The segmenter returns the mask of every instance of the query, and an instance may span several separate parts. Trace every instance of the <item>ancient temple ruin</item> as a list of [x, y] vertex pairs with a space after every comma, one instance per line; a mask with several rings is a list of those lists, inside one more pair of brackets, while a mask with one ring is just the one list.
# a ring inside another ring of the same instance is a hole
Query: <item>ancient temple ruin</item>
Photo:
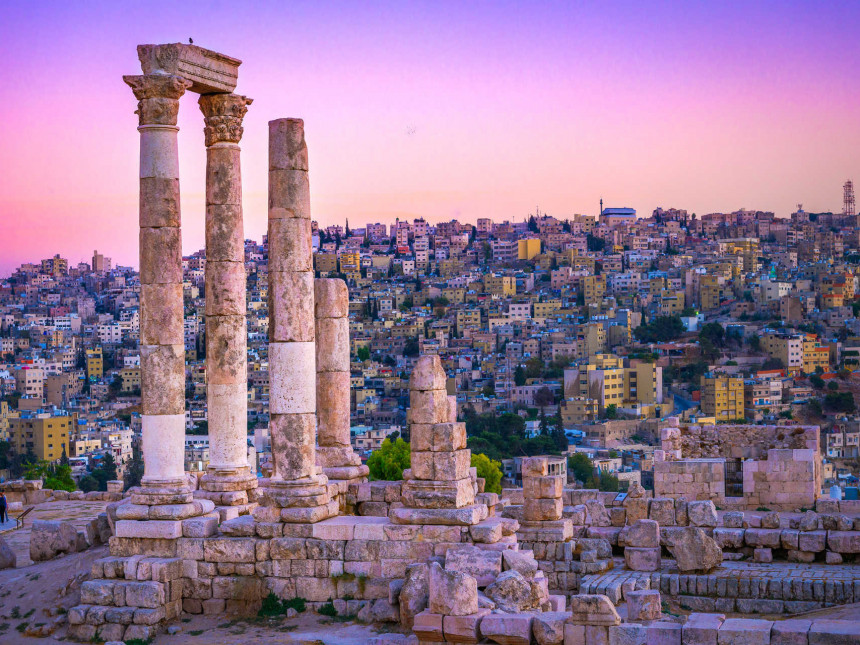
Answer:
[[[343, 281], [313, 278], [308, 147], [300, 118], [269, 121], [268, 273], [271, 476], [259, 479], [247, 463], [245, 281], [239, 152], [243, 118], [253, 100], [235, 93], [240, 61], [187, 44], [139, 46], [143, 75], [124, 77], [139, 102], [141, 333], [144, 478], [141, 486], [110, 507], [110, 556], [94, 562], [92, 578], [81, 585], [81, 604], [69, 611], [70, 635], [80, 640], [147, 640], [182, 613], [239, 615], [256, 612], [265, 597], [304, 598], [313, 609], [330, 604], [337, 613], [369, 621], [397, 622], [414, 633], [379, 636], [378, 643], [476, 642], [604, 645], [608, 643], [735, 643], [756, 633], [756, 643], [819, 643], [830, 634], [857, 633], [857, 623], [835, 626], [809, 621], [791, 626], [792, 640], [780, 640], [774, 621], [725, 619], [725, 612], [777, 614], [860, 600], [860, 568], [841, 570], [829, 577], [813, 568], [860, 558], [860, 506], [812, 499], [819, 513], [720, 514], [710, 497], [653, 494], [635, 486], [627, 496], [570, 488], [542, 456], [523, 460], [523, 488], [488, 494], [471, 463], [465, 429], [445, 388], [445, 374], [438, 356], [420, 356], [410, 378], [411, 465], [401, 482], [371, 482], [349, 443], [349, 297]], [[200, 482], [183, 472], [184, 398], [183, 296], [177, 133], [178, 102], [187, 90], [199, 94], [206, 134], [206, 362], [211, 462]], [[661, 595], [695, 608], [685, 623], [662, 615]], [[783, 562], [802, 575], [786, 576], [777, 569], [738, 570], [749, 555], [757, 563]], [[672, 444], [681, 432], [665, 434], [666, 467], [686, 455]], [[626, 622], [615, 608], [626, 603]]]

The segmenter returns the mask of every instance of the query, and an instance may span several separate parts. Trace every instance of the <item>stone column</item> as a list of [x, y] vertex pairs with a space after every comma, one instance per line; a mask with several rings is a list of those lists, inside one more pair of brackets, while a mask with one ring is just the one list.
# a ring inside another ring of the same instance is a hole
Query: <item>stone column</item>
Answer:
[[206, 268], [205, 272], [207, 400], [210, 444], [210, 462], [201, 484], [203, 495], [221, 505], [238, 506], [250, 503], [248, 491], [256, 488], [256, 474], [249, 470], [247, 439], [247, 350], [246, 323], [246, 284], [239, 142], [243, 133], [242, 120], [253, 99], [230, 93], [200, 95], [199, 104], [205, 118], [205, 141], [207, 149], [206, 196]]
[[142, 443], [145, 468], [142, 482], [153, 503], [183, 503], [192, 501], [184, 470], [185, 390], [184, 310], [178, 163], [177, 122], [179, 99], [191, 83], [178, 76], [162, 74], [123, 77], [138, 100], [140, 151], [140, 320]]
[[318, 438], [317, 461], [330, 480], [353, 480], [365, 478], [369, 471], [352, 449], [350, 439], [350, 378], [349, 307], [349, 296], [346, 284], [342, 279], [320, 278], [315, 280], [316, 380], [316, 395]]
[[257, 509], [254, 515], [264, 521], [275, 521], [273, 510], [280, 508], [279, 518], [285, 522], [315, 522], [337, 514], [337, 502], [331, 500], [326, 478], [316, 465], [316, 384], [314, 291], [307, 148], [305, 143], [303, 121], [299, 119], [279, 119], [269, 122], [269, 184], [268, 239], [269, 368], [270, 386], [269, 404], [273, 470], [262, 500], [267, 509]]
[[456, 402], [447, 396], [446, 375], [438, 355], [423, 355], [416, 362], [410, 378], [410, 407], [407, 413], [410, 434], [411, 468], [404, 471], [404, 482], [402, 486], [402, 499], [404, 507], [391, 509], [389, 516], [392, 522], [402, 524], [434, 524], [473, 525], [485, 519], [489, 513], [486, 505], [475, 503], [476, 485], [475, 474], [470, 465], [472, 452], [467, 448], [465, 424], [456, 421]]

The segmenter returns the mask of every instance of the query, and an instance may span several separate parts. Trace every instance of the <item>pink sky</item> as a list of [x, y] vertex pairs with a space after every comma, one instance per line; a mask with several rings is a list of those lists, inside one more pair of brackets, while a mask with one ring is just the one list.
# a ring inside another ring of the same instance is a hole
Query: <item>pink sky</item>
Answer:
[[[243, 59], [237, 91], [256, 99], [246, 118], [243, 146], [246, 235], [259, 240], [266, 228], [266, 121], [284, 116], [304, 118], [309, 146], [313, 217], [325, 226], [349, 218], [352, 226], [421, 215], [431, 221], [523, 218], [537, 206], [553, 215], [596, 214], [601, 195], [607, 206], [630, 206], [647, 215], [656, 206], [685, 208], [698, 214], [756, 207], [787, 217], [799, 201], [809, 210], [841, 210], [841, 184], [850, 177], [860, 182], [860, 2], [549, 3], [291, 3], [153, 2], [139, 3], [24, 3], [5, 8], [0, 40], [4, 72], [0, 90], [0, 276], [22, 263], [60, 253], [76, 263], [98, 249], [120, 263], [137, 265], [137, 135], [134, 98], [120, 76], [140, 72], [135, 50], [137, 43], [187, 41]], [[201, 115], [192, 94], [182, 102], [180, 142], [184, 248], [188, 253], [203, 247], [204, 152]]]

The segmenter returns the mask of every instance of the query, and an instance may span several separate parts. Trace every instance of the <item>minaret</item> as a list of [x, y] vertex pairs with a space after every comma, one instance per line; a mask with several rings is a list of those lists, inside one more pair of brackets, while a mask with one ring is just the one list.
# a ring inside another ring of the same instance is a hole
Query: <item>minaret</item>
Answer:
[[602, 217], [603, 211], [603, 201], [601, 196], [600, 201], [600, 214]]

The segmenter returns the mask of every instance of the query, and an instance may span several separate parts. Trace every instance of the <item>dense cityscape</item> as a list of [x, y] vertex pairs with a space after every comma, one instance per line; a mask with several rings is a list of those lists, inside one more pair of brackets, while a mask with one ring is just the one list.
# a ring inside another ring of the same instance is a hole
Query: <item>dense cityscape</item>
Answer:
[[[824, 485], [856, 489], [860, 453], [860, 423], [855, 404], [860, 363], [860, 240], [852, 182], [843, 185], [843, 212], [809, 213], [800, 206], [788, 217], [752, 210], [696, 215], [680, 209], [657, 209], [645, 217], [630, 208], [600, 207], [598, 215], [553, 216], [539, 211], [514, 221], [438, 222], [421, 220], [312, 228], [315, 276], [342, 278], [349, 288], [351, 442], [364, 462], [388, 438], [407, 439], [408, 379], [418, 355], [438, 354], [446, 372], [448, 394], [456, 396], [458, 419], [466, 422], [469, 448], [499, 462], [507, 482], [519, 484], [523, 456], [577, 456], [579, 479], [603, 490], [625, 490], [633, 481], [653, 489], [654, 454], [669, 416], [694, 424], [756, 423], [789, 427], [804, 423], [820, 425]], [[140, 483], [140, 430], [139, 275], [95, 251], [91, 262], [73, 266], [62, 255], [23, 265], [0, 283], [1, 322], [0, 474], [9, 479], [56, 475], [57, 464], [69, 465], [75, 488], [105, 491], [108, 480], [125, 479], [126, 488]], [[248, 371], [248, 452], [260, 475], [270, 470], [267, 277], [268, 243], [246, 240]], [[205, 250], [182, 257], [186, 372], [185, 470], [204, 472], [209, 462], [206, 397], [204, 288]]]

